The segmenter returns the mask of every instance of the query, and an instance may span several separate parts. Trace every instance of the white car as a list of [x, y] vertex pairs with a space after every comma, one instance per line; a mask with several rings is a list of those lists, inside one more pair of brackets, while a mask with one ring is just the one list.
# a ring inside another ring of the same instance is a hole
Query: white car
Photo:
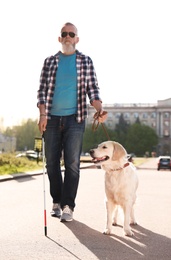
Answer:
[[35, 159], [35, 161], [38, 157], [38, 155], [40, 160], [42, 157], [42, 153], [39, 153], [39, 156], [38, 153], [36, 151], [32, 150], [29, 150], [23, 153], [18, 154], [16, 157], [27, 157], [29, 159]]

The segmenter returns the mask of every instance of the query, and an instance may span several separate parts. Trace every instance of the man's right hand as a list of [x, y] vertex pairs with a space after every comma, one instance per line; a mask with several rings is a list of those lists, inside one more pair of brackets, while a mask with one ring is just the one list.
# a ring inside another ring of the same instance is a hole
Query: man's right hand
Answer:
[[47, 120], [46, 116], [41, 116], [41, 114], [38, 122], [38, 124], [40, 133], [43, 134], [44, 131], [46, 130]]

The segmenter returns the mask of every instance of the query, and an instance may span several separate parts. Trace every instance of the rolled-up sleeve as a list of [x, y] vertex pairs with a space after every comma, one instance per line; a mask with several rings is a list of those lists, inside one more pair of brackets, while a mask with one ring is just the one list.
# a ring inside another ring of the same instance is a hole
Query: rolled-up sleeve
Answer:
[[87, 74], [87, 93], [91, 104], [93, 100], [99, 100], [101, 101], [99, 89], [97, 78], [97, 77], [93, 63], [90, 57], [88, 57], [88, 61]]

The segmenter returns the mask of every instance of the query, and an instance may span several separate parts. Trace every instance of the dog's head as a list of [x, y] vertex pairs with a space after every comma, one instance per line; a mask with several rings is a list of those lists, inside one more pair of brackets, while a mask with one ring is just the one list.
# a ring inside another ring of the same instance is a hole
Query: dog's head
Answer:
[[127, 157], [127, 153], [125, 149], [120, 143], [112, 141], [107, 141], [98, 145], [98, 147], [90, 150], [90, 154], [93, 159], [93, 162], [96, 163], [102, 164], [102, 165], [110, 163], [114, 161], [118, 162], [125, 161], [125, 160]]

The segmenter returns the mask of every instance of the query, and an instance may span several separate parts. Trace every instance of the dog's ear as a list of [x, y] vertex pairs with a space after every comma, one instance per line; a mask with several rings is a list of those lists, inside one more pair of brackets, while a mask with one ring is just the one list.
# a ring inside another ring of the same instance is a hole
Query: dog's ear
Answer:
[[113, 155], [112, 160], [116, 161], [122, 159], [120, 158], [126, 157], [127, 153], [125, 149], [122, 145], [117, 142], [113, 142], [113, 149], [114, 147], [113, 151]]

